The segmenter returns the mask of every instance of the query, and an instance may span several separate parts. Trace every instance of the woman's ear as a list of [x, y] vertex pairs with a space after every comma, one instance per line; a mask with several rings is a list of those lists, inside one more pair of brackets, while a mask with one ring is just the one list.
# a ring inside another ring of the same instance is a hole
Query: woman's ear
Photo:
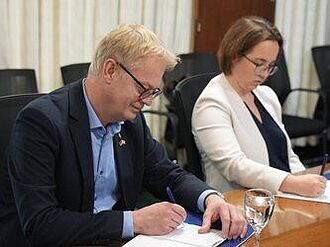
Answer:
[[111, 59], [107, 59], [104, 63], [102, 73], [103, 77], [107, 83], [110, 83], [113, 78], [115, 74], [115, 67], [117, 64], [117, 62], [115, 60]]
[[235, 56], [232, 61], [232, 65], [238, 64], [236, 63], [241, 59], [237, 56]]
[[238, 54], [237, 54], [233, 56], [232, 63], [237, 63], [242, 57], [242, 55]]

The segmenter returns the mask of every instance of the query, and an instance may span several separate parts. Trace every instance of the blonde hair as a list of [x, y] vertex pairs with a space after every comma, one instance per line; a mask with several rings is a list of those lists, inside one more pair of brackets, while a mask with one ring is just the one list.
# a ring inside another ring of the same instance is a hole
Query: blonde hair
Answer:
[[234, 59], [239, 58], [246, 54], [254, 47], [261, 42], [269, 40], [277, 42], [280, 48], [279, 52], [278, 57], [282, 51], [283, 39], [280, 33], [276, 27], [271, 23], [265, 19], [260, 17], [252, 16], [247, 16], [239, 19], [233, 24], [226, 33], [221, 43], [220, 47], [218, 51], [218, 55], [220, 63], [220, 67], [223, 72], [227, 75], [231, 73], [232, 65]]
[[143, 25], [135, 24], [122, 24], [111, 31], [100, 41], [96, 49], [91, 65], [91, 71], [95, 74], [100, 73], [104, 63], [107, 59], [111, 58], [126, 66], [130, 66], [138, 60], [150, 56], [159, 56], [163, 58], [165, 62], [167, 70], [174, 68], [179, 61], [179, 59], [173, 52], [166, 48], [160, 39], [153, 32]]

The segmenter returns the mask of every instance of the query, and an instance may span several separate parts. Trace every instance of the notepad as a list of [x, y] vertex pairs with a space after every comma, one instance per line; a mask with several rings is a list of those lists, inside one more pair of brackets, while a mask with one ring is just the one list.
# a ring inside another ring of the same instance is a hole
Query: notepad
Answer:
[[[221, 243], [220, 247], [237, 247], [241, 245], [247, 241], [248, 239], [254, 235], [254, 231], [250, 224], [248, 227], [246, 235], [242, 238], [240, 238], [229, 240], [228, 239]], [[202, 224], [203, 213], [199, 213], [190, 211], [187, 211], [187, 216], [185, 222], [188, 223], [197, 225], [201, 226]], [[221, 223], [218, 219], [216, 222], [212, 223], [211, 229], [221, 229]]]
[[318, 197], [307, 197], [293, 194], [280, 192], [277, 193], [276, 196], [281, 197], [292, 199], [301, 200], [312, 201], [326, 203], [330, 203], [330, 179], [329, 181], [328, 179], [327, 184], [324, 194]]
[[168, 234], [160, 236], [153, 236], [139, 235], [134, 238], [123, 246], [128, 247], [138, 247], [155, 246], [160, 247], [164, 246], [169, 247], [190, 247], [194, 246], [207, 247], [214, 247], [220, 244], [226, 240], [221, 236], [221, 231], [212, 229], [207, 233], [199, 234], [198, 231], [201, 227], [196, 225], [185, 223], [183, 227], [179, 227], [174, 230]]

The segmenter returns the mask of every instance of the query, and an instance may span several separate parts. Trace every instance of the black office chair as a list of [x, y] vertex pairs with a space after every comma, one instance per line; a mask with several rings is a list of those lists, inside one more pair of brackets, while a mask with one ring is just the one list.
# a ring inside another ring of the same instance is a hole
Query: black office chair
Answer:
[[36, 93], [38, 92], [35, 71], [32, 69], [4, 69], [0, 70], [0, 96], [28, 93]]
[[2, 120], [0, 122], [0, 134], [1, 132], [0, 139], [0, 166], [5, 162], [5, 158], [6, 152], [9, 142], [12, 128], [16, 119], [18, 112], [26, 105], [31, 101], [39, 97], [44, 94], [40, 94], [34, 93], [36, 94], [29, 94], [13, 95], [0, 97], [0, 115], [2, 116]]
[[315, 118], [320, 120], [325, 119], [326, 125], [328, 127], [330, 127], [330, 114], [329, 110], [330, 110], [329, 104], [330, 92], [330, 45], [325, 46], [312, 47], [312, 55], [315, 66], [318, 76], [320, 83], [324, 93], [324, 97], [320, 97], [317, 103], [316, 109], [314, 115]]
[[65, 85], [69, 83], [70, 83], [87, 76], [85, 75], [87, 75], [90, 64], [91, 63], [77, 63], [79, 64], [74, 64], [63, 66], [61, 67], [61, 71], [63, 82]]
[[176, 108], [179, 121], [179, 132], [183, 142], [186, 153], [187, 159], [187, 163], [185, 167], [188, 171], [192, 173], [204, 181], [204, 174], [203, 170], [201, 166], [201, 160], [199, 152], [196, 146], [192, 132], [191, 125], [191, 121], [192, 113], [195, 102], [210, 80], [218, 74], [217, 72], [213, 73], [208, 73], [196, 75], [185, 79], [182, 81], [175, 87], [174, 94]]
[[[217, 58], [215, 53], [188, 53], [179, 55], [181, 62], [173, 70], [165, 72], [163, 79], [164, 84], [163, 88], [164, 94], [167, 98], [169, 100], [169, 104], [167, 106], [168, 112], [176, 114], [176, 109], [174, 101], [174, 94], [173, 96], [174, 89], [177, 84], [184, 79], [198, 74], [215, 72], [220, 73], [220, 71]], [[175, 126], [175, 121], [167, 121], [166, 125], [165, 134], [165, 140], [171, 144], [176, 150], [182, 148], [183, 144], [180, 138], [177, 138], [178, 134], [176, 132], [177, 126]]]
[[[309, 118], [283, 114], [282, 119], [289, 136], [291, 139], [313, 135], [320, 135], [322, 138], [323, 151], [326, 152], [326, 126], [324, 121], [322, 120], [313, 119]], [[289, 95], [294, 92], [299, 92], [316, 93], [323, 97], [320, 89], [315, 90], [313, 89], [299, 88], [291, 89], [290, 80], [288, 72], [285, 57], [283, 52], [277, 63], [279, 70], [278, 72], [268, 78], [263, 84], [270, 86], [274, 90], [278, 97], [281, 104], [283, 104]]]

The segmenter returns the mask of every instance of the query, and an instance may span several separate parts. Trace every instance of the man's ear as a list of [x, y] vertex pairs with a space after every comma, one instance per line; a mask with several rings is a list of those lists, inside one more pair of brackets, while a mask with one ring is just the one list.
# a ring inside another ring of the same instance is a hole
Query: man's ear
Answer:
[[111, 59], [108, 59], [104, 62], [103, 67], [102, 73], [103, 77], [107, 83], [110, 83], [112, 80], [114, 76], [115, 72], [115, 68], [117, 64], [118, 63], [114, 60], [110, 58]]

